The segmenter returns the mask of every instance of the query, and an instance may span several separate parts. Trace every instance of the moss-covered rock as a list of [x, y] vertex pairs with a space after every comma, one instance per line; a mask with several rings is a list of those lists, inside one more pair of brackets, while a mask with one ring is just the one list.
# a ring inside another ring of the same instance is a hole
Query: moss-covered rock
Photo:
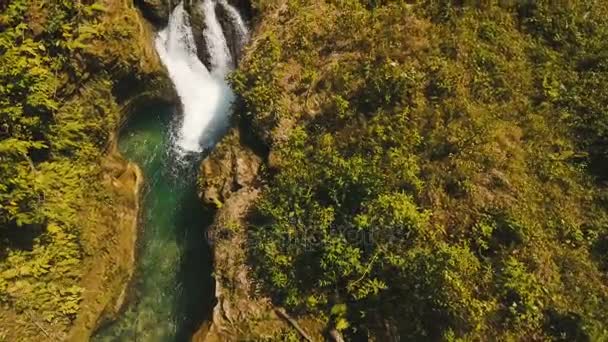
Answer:
[[[32, 196], [37, 200], [22, 208], [29, 214], [15, 218], [0, 209], [0, 338], [12, 341], [69, 340], [86, 341], [99, 323], [115, 315], [125, 297], [126, 289], [133, 273], [139, 197], [141, 178], [137, 166], [126, 162], [116, 151], [114, 138], [130, 108], [145, 96], [160, 96], [170, 102], [176, 98], [169, 79], [154, 49], [152, 29], [129, 0], [101, 0], [91, 3], [57, 1], [33, 2], [13, 0], [0, 8], [0, 39], [3, 43], [1, 78], [9, 77], [18, 84], [27, 85], [22, 89], [2, 88], [3, 106], [12, 107], [10, 120], [3, 123], [0, 141], [2, 166], [10, 165], [13, 169], [0, 168], [2, 182], [10, 181], [20, 174], [31, 174]], [[24, 148], [20, 154], [8, 153], [5, 147], [20, 147]], [[22, 97], [32, 101], [24, 114]], [[19, 74], [22, 81], [15, 80], [15, 69], [26, 66]], [[15, 189], [23, 194], [27, 188]], [[20, 130], [25, 122], [29, 129]]]
[[[200, 194], [203, 201], [217, 209], [212, 225], [208, 229], [208, 237], [213, 250], [214, 262], [215, 292], [217, 303], [213, 311], [212, 321], [204, 323], [194, 336], [192, 341], [230, 341], [271, 339], [282, 334], [295, 333], [293, 326], [286, 320], [284, 315], [278, 314], [270, 299], [256, 294], [256, 286], [252, 279], [252, 275], [247, 263], [247, 248], [248, 238], [244, 219], [259, 195], [260, 186], [258, 182], [261, 159], [252, 149], [242, 144], [241, 136], [237, 129], [232, 129], [202, 163], [200, 181]], [[324, 321], [314, 317], [299, 317], [297, 324], [316, 340], [322, 340], [322, 331], [325, 325]]]
[[605, 71], [608, 28], [604, 20], [607, 8], [601, 1], [573, 1], [557, 7], [543, 1], [476, 5], [446, 1], [399, 2], [383, 1], [328, 2], [255, 0], [259, 15], [254, 37], [232, 81], [243, 107], [240, 113], [250, 131], [271, 150], [259, 176], [263, 185], [249, 216], [238, 225], [248, 234], [249, 273], [263, 295], [295, 312], [327, 317], [330, 324], [350, 339], [401, 340], [607, 340], [608, 287], [603, 255], [607, 232], [605, 165], [606, 103], [604, 93], [595, 91], [608, 83]]
[[178, 1], [172, 0], [135, 0], [136, 4], [140, 9], [145, 18], [155, 25], [157, 28], [161, 28], [167, 25], [169, 17], [173, 9], [178, 3]]

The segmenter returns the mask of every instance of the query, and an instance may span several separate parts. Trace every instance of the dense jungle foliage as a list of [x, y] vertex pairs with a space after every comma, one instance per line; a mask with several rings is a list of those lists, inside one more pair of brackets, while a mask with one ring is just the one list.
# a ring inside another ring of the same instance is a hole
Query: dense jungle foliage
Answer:
[[248, 221], [250, 262], [263, 292], [296, 314], [318, 314], [350, 338], [421, 340], [529, 340], [608, 341], [608, 193], [606, 189], [608, 159], [608, 3], [604, 1], [485, 1], [476, 6], [460, 1], [363, 1], [255, 0], [259, 27], [244, 61], [231, 80], [242, 102], [242, 118], [269, 152], [263, 193]]
[[21, 321], [63, 327], [72, 321], [78, 311], [83, 289], [79, 282], [83, 274], [83, 258], [94, 251], [82, 241], [82, 235], [114, 219], [102, 216], [113, 206], [114, 195], [102, 183], [101, 157], [105, 154], [111, 133], [116, 130], [121, 111], [118, 103], [125, 98], [116, 95], [120, 80], [142, 76], [149, 66], [144, 65], [144, 54], [137, 42], [141, 30], [116, 1], [87, 1], [55, 0], [45, 1], [14, 0], [0, 2], [0, 314], [0, 340]]

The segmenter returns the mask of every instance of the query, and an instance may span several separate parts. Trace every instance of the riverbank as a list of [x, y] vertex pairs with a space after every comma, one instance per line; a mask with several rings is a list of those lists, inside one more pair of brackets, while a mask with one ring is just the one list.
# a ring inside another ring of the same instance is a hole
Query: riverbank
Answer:
[[[419, 340], [495, 340], [606, 339], [608, 288], [605, 277], [607, 236], [606, 193], [605, 130], [605, 96], [592, 90], [608, 82], [605, 76], [606, 8], [599, 2], [575, 1], [564, 7], [519, 3], [485, 6], [367, 1], [322, 3], [311, 1], [278, 1], [254, 1], [259, 24], [238, 70], [231, 78], [246, 129], [263, 152], [256, 197], [210, 196], [220, 212], [213, 228], [221, 237], [215, 244], [219, 302], [216, 317], [220, 339], [234, 339], [244, 333], [254, 336], [265, 321], [245, 304], [270, 298], [273, 307], [283, 307], [297, 320], [311, 315], [325, 321], [327, 334], [334, 339]], [[248, 193], [234, 181], [234, 169], [228, 168], [226, 181], [220, 181], [218, 192]], [[212, 157], [233, 166], [233, 152]], [[274, 322], [275, 311], [261, 303], [261, 311]], [[300, 334], [294, 326], [284, 337]], [[226, 142], [238, 147], [241, 137]], [[203, 194], [212, 186], [201, 181]], [[219, 161], [209, 161], [208, 170]]]
[[249, 246], [246, 217], [252, 209], [261, 192], [262, 186], [260, 173], [265, 157], [249, 139], [248, 135], [235, 126], [229, 132], [201, 164], [199, 179], [199, 196], [206, 205], [216, 209], [212, 224], [207, 229], [206, 234], [213, 251], [213, 264], [216, 302], [211, 320], [201, 325], [194, 335], [192, 340], [196, 342], [209, 342], [268, 339], [280, 336], [284, 337], [296, 332], [295, 327], [300, 328], [302, 333], [292, 336], [317, 341], [323, 340], [325, 323], [321, 318], [306, 315], [292, 318], [281, 308], [274, 305], [269, 297], [259, 293], [248, 259]]
[[[29, 64], [38, 63], [39, 68], [54, 68], [55, 81], [41, 80], [57, 86], [48, 109], [52, 118], [47, 145], [54, 148], [49, 152], [30, 152], [36, 157], [30, 162], [38, 178], [33, 182], [41, 193], [39, 203], [44, 220], [39, 224], [15, 228], [15, 234], [28, 236], [32, 232], [31, 241], [12, 243], [12, 226], [0, 233], [0, 340], [15, 341], [66, 340], [85, 341], [97, 326], [110, 319], [119, 311], [126, 297], [128, 285], [133, 274], [138, 226], [139, 204], [142, 176], [138, 166], [123, 159], [115, 146], [121, 124], [137, 104], [146, 98], [161, 98], [172, 102], [175, 96], [152, 44], [153, 30], [130, 1], [104, 0], [88, 6], [69, 3], [19, 7], [17, 1], [11, 2], [12, 20], [22, 20], [26, 27], [24, 34], [37, 43], [41, 54], [52, 51], [47, 57], [29, 57]], [[64, 20], [64, 38], [49, 43], [46, 36], [54, 34], [57, 27], [44, 24], [53, 20]], [[55, 49], [45, 48], [46, 43], [62, 47]]]
[[[142, 55], [139, 63], [140, 71], [134, 71], [118, 81], [115, 90], [119, 92], [116, 98], [120, 103], [119, 124], [109, 140], [106, 156], [101, 160], [102, 174], [102, 184], [112, 195], [111, 205], [100, 208], [107, 223], [93, 226], [83, 232], [82, 238], [83, 248], [85, 252], [84, 267], [87, 271], [81, 282], [84, 289], [80, 311], [67, 338], [73, 342], [88, 340], [95, 330], [117, 319], [118, 315], [123, 311], [129, 297], [136, 267], [137, 245], [141, 230], [141, 211], [142, 191], [144, 187], [144, 176], [140, 167], [135, 163], [126, 159], [118, 148], [120, 135], [130, 117], [148, 102], [155, 101], [161, 103], [171, 103], [176, 101], [176, 96], [164, 68], [161, 64], [153, 46], [154, 29], [142, 16], [139, 9], [124, 1], [111, 3], [113, 14], [124, 15], [137, 29], [137, 36], [134, 41], [137, 50]], [[142, 70], [146, 81], [140, 79]], [[110, 19], [107, 24], [112, 24]]]
[[114, 319], [124, 305], [135, 268], [136, 245], [138, 234], [141, 192], [143, 181], [143, 175], [138, 165], [127, 161], [120, 154], [113, 139], [110, 152], [102, 163], [104, 170], [104, 186], [110, 189], [116, 197], [113, 206], [104, 208], [105, 216], [113, 218], [112, 223], [83, 232], [83, 245], [92, 248], [83, 260], [88, 271], [84, 276], [81, 283], [84, 290], [80, 312], [71, 330], [68, 340], [73, 341], [81, 341], [88, 340], [93, 331], [105, 323]]

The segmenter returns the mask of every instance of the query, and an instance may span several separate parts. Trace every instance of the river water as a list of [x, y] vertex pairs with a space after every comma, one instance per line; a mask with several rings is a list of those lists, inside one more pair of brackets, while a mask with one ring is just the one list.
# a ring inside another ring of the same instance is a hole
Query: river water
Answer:
[[189, 16], [180, 3], [170, 17], [169, 25], [156, 36], [156, 48], [173, 82], [180, 99], [180, 105], [150, 103], [133, 113], [123, 129], [119, 141], [119, 148], [124, 157], [138, 164], [144, 172], [144, 189], [140, 218], [141, 232], [138, 249], [138, 264], [127, 307], [116, 321], [100, 329], [92, 340], [98, 341], [187, 341], [200, 323], [209, 318], [213, 304], [212, 267], [211, 255], [204, 234], [205, 227], [210, 223], [211, 213], [205, 211], [197, 195], [197, 182], [198, 168], [205, 152], [210, 150], [228, 126], [230, 109], [234, 96], [225, 79], [235, 65], [216, 11], [216, 6], [222, 6], [228, 17], [224, 24], [231, 24], [241, 40], [247, 39], [247, 30], [237, 10], [223, 0], [202, 0], [196, 4], [204, 12], [205, 28], [203, 34], [209, 54], [208, 68], [198, 58]]
[[140, 220], [141, 232], [138, 249], [138, 266], [128, 307], [117, 321], [101, 330], [94, 339], [100, 341], [185, 341], [200, 322], [208, 318], [212, 303], [211, 256], [204, 237], [204, 230], [211, 216], [201, 205], [196, 193], [197, 166], [200, 156], [192, 155], [186, 157], [174, 152], [171, 129], [176, 124], [172, 118], [175, 107], [164, 105], [150, 105], [135, 113], [124, 129], [119, 141], [119, 148], [124, 157], [135, 162], [142, 168], [145, 183], [142, 198]]

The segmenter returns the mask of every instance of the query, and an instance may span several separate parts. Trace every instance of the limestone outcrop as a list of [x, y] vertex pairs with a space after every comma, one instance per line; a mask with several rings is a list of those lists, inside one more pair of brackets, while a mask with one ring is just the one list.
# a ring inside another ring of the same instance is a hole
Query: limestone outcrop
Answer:
[[213, 310], [212, 321], [204, 323], [191, 339], [197, 342], [207, 341], [211, 342], [220, 341], [255, 340], [276, 336], [287, 329], [293, 328], [294, 323], [312, 340], [322, 340], [322, 326], [313, 318], [305, 317], [291, 318], [283, 309], [275, 307], [269, 298], [259, 294], [247, 257], [248, 243], [254, 243], [248, 239], [245, 221], [261, 191], [261, 185], [258, 177], [264, 160], [242, 142], [241, 135], [237, 129], [233, 128], [201, 165], [200, 186], [200, 196], [207, 205], [215, 206], [217, 210], [214, 220], [206, 233], [213, 251], [216, 305]]

